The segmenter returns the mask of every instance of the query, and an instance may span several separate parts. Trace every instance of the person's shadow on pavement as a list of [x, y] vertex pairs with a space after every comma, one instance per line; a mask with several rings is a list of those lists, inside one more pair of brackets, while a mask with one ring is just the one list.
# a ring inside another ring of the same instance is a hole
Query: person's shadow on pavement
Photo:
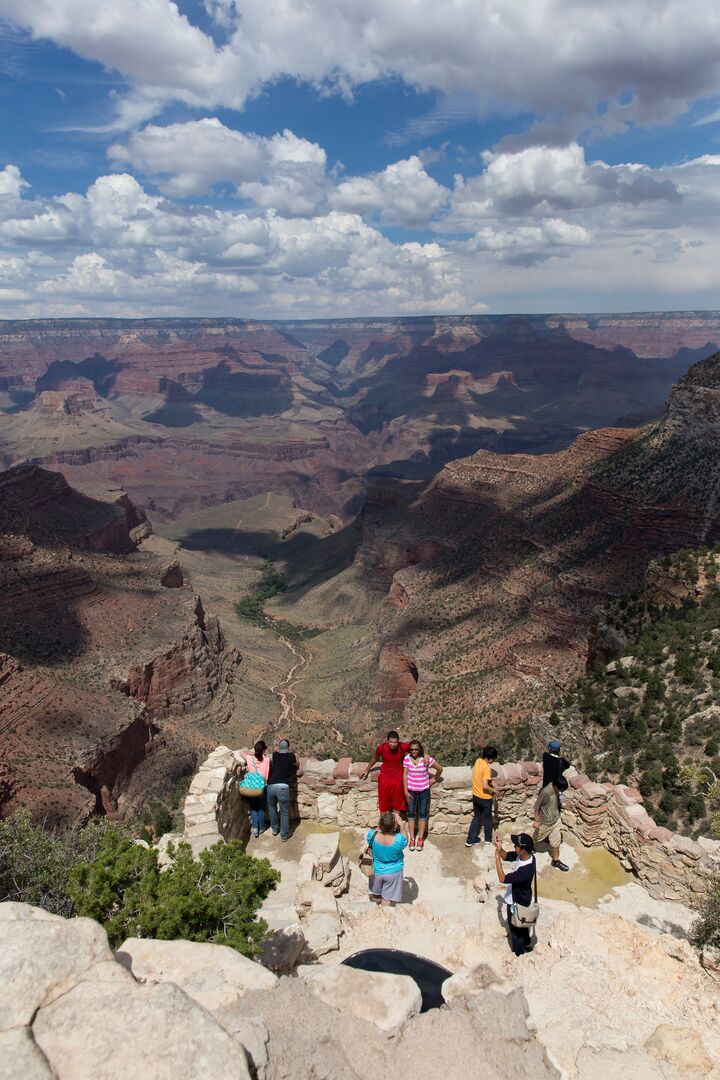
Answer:
[[410, 877], [404, 877], [403, 882], [402, 903], [412, 904], [418, 897], [419, 893], [418, 885], [414, 878]]

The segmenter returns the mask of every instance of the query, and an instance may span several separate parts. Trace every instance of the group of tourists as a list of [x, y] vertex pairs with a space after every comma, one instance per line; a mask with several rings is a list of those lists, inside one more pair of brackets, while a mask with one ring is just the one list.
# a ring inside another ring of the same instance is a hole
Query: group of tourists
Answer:
[[423, 851], [427, 831], [430, 808], [430, 791], [442, 774], [443, 768], [436, 759], [425, 753], [422, 743], [416, 739], [402, 743], [397, 731], [392, 730], [387, 733], [386, 741], [377, 746], [373, 757], [364, 770], [361, 778], [366, 778], [373, 767], [380, 761], [381, 765], [378, 781], [378, 807], [381, 814], [405, 814], [408, 826], [408, 842], [410, 850]]
[[256, 742], [252, 752], [244, 755], [247, 769], [239, 788], [240, 792], [249, 799], [252, 834], [257, 837], [267, 829], [265, 817], [269, 817], [269, 826], [273, 836], [280, 836], [281, 841], [286, 842], [290, 836], [290, 805], [293, 786], [301, 772], [296, 754], [291, 753], [288, 739], [281, 739], [272, 753], [268, 755], [266, 743], [262, 740]]
[[[495, 863], [499, 882], [505, 885], [504, 900], [510, 942], [513, 953], [518, 956], [532, 951], [531, 930], [538, 917], [537, 890], [536, 843], [546, 843], [551, 857], [551, 866], [561, 872], [570, 869], [560, 858], [562, 796], [569, 786], [563, 774], [571, 763], [560, 756], [561, 743], [553, 738], [543, 755], [543, 781], [533, 809], [534, 837], [525, 832], [510, 835], [512, 848], [505, 850], [498, 834], [493, 837], [493, 811], [496, 795], [492, 767], [499, 754], [491, 744], [484, 746], [472, 769], [472, 799], [473, 813], [466, 840], [467, 848], [483, 843], [495, 846]], [[365, 778], [379, 761], [378, 794], [379, 821], [377, 827], [368, 831], [366, 853], [370, 856], [369, 899], [381, 906], [393, 906], [402, 899], [405, 849], [422, 851], [428, 827], [431, 791], [442, 773], [442, 765], [424, 751], [421, 741], [402, 742], [397, 731], [389, 731], [385, 742], [378, 745], [361, 777]]]
[[[532, 951], [531, 930], [538, 916], [537, 891], [536, 844], [547, 843], [553, 869], [567, 871], [569, 866], [560, 859], [562, 798], [569, 785], [563, 774], [571, 764], [560, 755], [561, 743], [553, 738], [543, 755], [543, 781], [533, 809], [534, 836], [524, 832], [510, 835], [511, 847], [506, 851], [494, 827], [494, 807], [497, 794], [493, 778], [493, 765], [499, 756], [493, 745], [484, 746], [472, 769], [472, 816], [465, 845], [470, 848], [478, 844], [494, 845], [498, 881], [505, 886], [504, 899], [511, 947], [516, 956]], [[364, 780], [376, 764], [381, 764], [378, 779], [378, 825], [368, 831], [363, 859], [367, 860], [370, 901], [382, 906], [395, 906], [402, 898], [406, 850], [422, 853], [427, 835], [432, 790], [444, 772], [441, 764], [425, 750], [420, 740], [401, 741], [398, 731], [390, 730], [359, 777]], [[301, 773], [299, 762], [286, 739], [281, 739], [271, 754], [261, 739], [245, 757], [247, 769], [240, 785], [240, 792], [249, 797], [252, 832], [256, 838], [267, 828], [266, 816], [273, 836], [287, 842], [290, 835], [290, 806], [293, 787]]]

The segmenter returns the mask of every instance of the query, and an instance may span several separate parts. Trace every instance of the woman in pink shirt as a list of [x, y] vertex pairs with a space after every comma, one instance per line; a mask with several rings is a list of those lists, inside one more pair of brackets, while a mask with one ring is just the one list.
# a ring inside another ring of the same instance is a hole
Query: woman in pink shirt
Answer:
[[[430, 801], [430, 789], [442, 775], [442, 768], [433, 757], [425, 754], [422, 744], [416, 738], [410, 742], [409, 751], [403, 761], [403, 783], [407, 806], [409, 841], [409, 850], [423, 850], [428, 824]], [[432, 768], [435, 777], [429, 776]], [[417, 843], [415, 837], [417, 826]]]
[[[263, 776], [266, 786], [269, 777], [270, 759], [266, 754], [266, 743], [260, 739], [254, 746], [254, 753], [246, 752], [244, 756], [249, 770], [258, 772]], [[265, 818], [266, 790], [259, 795], [249, 799], [252, 830], [256, 838], [265, 830]]]

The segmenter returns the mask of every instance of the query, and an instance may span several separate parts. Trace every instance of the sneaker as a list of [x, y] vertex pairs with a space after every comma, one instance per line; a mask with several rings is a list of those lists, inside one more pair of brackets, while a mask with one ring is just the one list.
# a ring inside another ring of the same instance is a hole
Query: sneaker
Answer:
[[260, 834], [260, 830], [256, 828], [256, 829], [253, 830], [253, 834], [255, 838], [258, 838]]
[[409, 851], [414, 851], [416, 847], [415, 841], [414, 840], [410, 840], [408, 846]]
[[558, 859], [559, 860], [551, 860], [551, 864], [553, 867], [562, 871], [569, 871], [569, 866], [565, 864], [565, 863]]
[[424, 848], [424, 841], [425, 840], [421, 839], [417, 841], [416, 848], [418, 851], [422, 851]]
[[484, 843], [487, 846], [493, 846], [493, 841], [491, 840], [485, 840]]
[[276, 837], [277, 836], [279, 835], [279, 830], [272, 830], [272, 836]]
[[285, 843], [286, 842], [290, 839], [289, 835], [287, 836], [281, 836], [281, 842]]
[[469, 848], [475, 846], [480, 841], [476, 841], [472, 842], [466, 839], [465, 846]]

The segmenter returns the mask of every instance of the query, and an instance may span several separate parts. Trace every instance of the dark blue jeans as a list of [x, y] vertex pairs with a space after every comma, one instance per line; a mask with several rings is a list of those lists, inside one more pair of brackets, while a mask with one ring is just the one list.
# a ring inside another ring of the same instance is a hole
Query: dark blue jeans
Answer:
[[407, 814], [409, 820], [414, 821], [417, 817], [420, 821], [429, 819], [430, 795], [430, 787], [422, 791], [409, 791], [409, 800], [407, 806]]
[[473, 817], [471, 821], [467, 838], [467, 843], [474, 843], [478, 841], [480, 832], [481, 824], [484, 826], [484, 838], [486, 842], [492, 841], [492, 812], [493, 802], [492, 798], [486, 799], [482, 799], [473, 795]]
[[265, 824], [265, 794], [264, 791], [262, 795], [249, 799], [250, 805], [250, 812], [252, 829], [256, 832], [260, 833], [264, 830]]
[[272, 784], [267, 786], [267, 799], [271, 830], [276, 836], [279, 830], [282, 838], [287, 838], [289, 834], [290, 820], [289, 814], [290, 794], [289, 784]]

